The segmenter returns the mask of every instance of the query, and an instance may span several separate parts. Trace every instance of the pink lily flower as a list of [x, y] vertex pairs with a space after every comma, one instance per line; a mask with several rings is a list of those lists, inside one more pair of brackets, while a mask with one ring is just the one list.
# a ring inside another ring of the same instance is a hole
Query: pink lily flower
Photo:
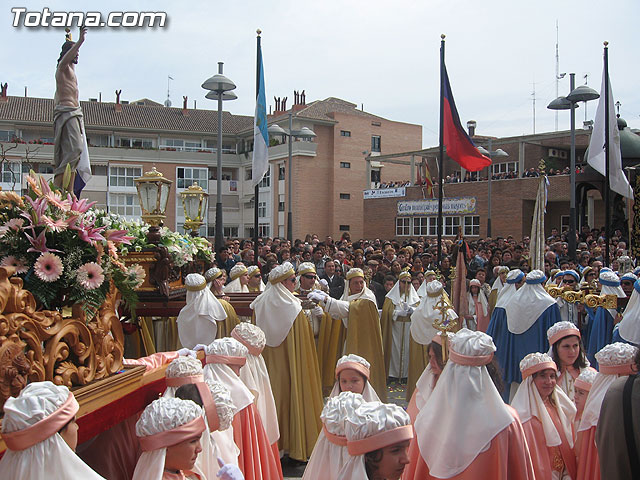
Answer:
[[130, 244], [130, 241], [136, 237], [126, 235], [128, 231], [124, 230], [107, 230], [105, 236], [107, 240], [112, 242], [115, 244]]
[[[25, 235], [31, 244], [32, 246], [26, 252], [39, 252], [43, 253], [52, 252], [61, 252], [60, 250], [52, 249], [47, 248], [46, 243], [46, 238], [45, 236], [46, 230], [43, 230], [36, 238], [34, 238], [25, 232]], [[35, 237], [35, 231], [31, 227], [32, 233]]]

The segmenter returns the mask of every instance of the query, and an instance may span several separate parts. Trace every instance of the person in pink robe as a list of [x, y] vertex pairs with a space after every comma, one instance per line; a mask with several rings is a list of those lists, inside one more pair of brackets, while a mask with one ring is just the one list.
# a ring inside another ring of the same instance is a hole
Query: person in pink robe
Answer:
[[[426, 403], [437, 383], [439, 377], [446, 362], [442, 359], [442, 332], [438, 332], [433, 338], [426, 350], [430, 361], [416, 383], [416, 387], [407, 407], [407, 412], [411, 419], [413, 425], [419, 412]], [[446, 334], [450, 336], [453, 334]]]
[[571, 400], [574, 400], [575, 393], [574, 382], [578, 377], [589, 365], [581, 338], [581, 333], [577, 326], [571, 322], [567, 321], [561, 321], [552, 325], [547, 332], [547, 337], [551, 347], [550, 354], [557, 366], [559, 373], [557, 381], [558, 386], [563, 390]]
[[573, 426], [576, 410], [574, 403], [557, 385], [557, 367], [548, 353], [529, 353], [519, 362], [523, 379], [511, 403], [520, 416], [532, 459], [536, 480], [577, 480], [577, 467], [574, 449]]
[[231, 396], [237, 410], [232, 423], [235, 443], [240, 450], [238, 464], [246, 480], [274, 480], [283, 478], [279, 458], [273, 450], [254, 402], [254, 396], [239, 377], [240, 368], [245, 365], [248, 352], [247, 348], [235, 338], [228, 337], [215, 340], [204, 349], [206, 354], [205, 361], [204, 374], [205, 380], [211, 380], [223, 383], [231, 392]]
[[468, 301], [469, 320], [473, 320], [478, 331], [486, 332], [490, 320], [488, 300], [484, 292], [481, 287], [481, 282], [477, 279], [472, 279], [469, 284]]
[[496, 349], [489, 335], [463, 328], [450, 339], [449, 359], [431, 395], [416, 418], [414, 425], [416, 436], [409, 449], [410, 462], [403, 475], [403, 480], [451, 479], [461, 480], [491, 479], [496, 480], [535, 480], [533, 468], [522, 426], [515, 411], [504, 404], [485, 366], [491, 362]]
[[578, 460], [577, 479], [582, 480], [601, 480], [599, 456], [595, 441], [597, 425], [603, 400], [607, 391], [617, 378], [635, 373], [634, 357], [637, 351], [637, 347], [628, 344], [614, 343], [604, 347], [595, 355], [599, 368], [599, 372], [588, 395], [577, 436], [576, 449]]

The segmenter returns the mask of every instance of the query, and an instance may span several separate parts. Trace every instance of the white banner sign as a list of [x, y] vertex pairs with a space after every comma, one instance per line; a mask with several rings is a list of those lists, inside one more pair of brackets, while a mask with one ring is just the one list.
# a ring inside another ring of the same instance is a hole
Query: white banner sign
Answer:
[[[438, 215], [438, 198], [425, 200], [409, 201], [398, 202], [397, 207], [397, 211], [398, 215]], [[458, 214], [472, 214], [476, 212], [476, 205], [477, 201], [476, 197], [451, 197], [443, 199], [443, 214], [447, 215]]]
[[399, 187], [397, 188], [389, 188], [370, 190], [364, 190], [364, 199], [379, 198], [404, 197], [406, 194], [406, 187]]

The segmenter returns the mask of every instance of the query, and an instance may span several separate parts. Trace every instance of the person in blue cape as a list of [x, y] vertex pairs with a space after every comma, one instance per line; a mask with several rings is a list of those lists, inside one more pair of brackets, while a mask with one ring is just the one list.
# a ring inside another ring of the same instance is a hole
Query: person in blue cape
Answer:
[[507, 330], [504, 340], [498, 348], [505, 350], [502, 354], [505, 359], [503, 364], [505, 385], [522, 382], [522, 378], [519, 366], [520, 362], [527, 354], [535, 352], [546, 352], [549, 348], [546, 330], [561, 319], [559, 309], [555, 299], [544, 289], [545, 275], [541, 270], [534, 270], [526, 275], [525, 285], [517, 291], [505, 307], [507, 322]]
[[[508, 272], [505, 284], [498, 295], [487, 330], [487, 334], [491, 336], [497, 349], [494, 355], [503, 370], [507, 359], [506, 354], [508, 350], [506, 349], [508, 331], [507, 326], [507, 319], [505, 307], [520, 287], [524, 284], [525, 274], [519, 269], [515, 269]], [[504, 399], [508, 401], [509, 389], [504, 389], [502, 393]]]
[[623, 315], [622, 319], [618, 325], [614, 328], [612, 335], [612, 342], [620, 342], [630, 344], [640, 348], [640, 280], [636, 280], [633, 285], [633, 291]]
[[[597, 361], [594, 355], [608, 344], [612, 343], [612, 334], [618, 313], [616, 309], [607, 309], [603, 307], [597, 307], [590, 334], [587, 349], [587, 357], [593, 367], [597, 368]], [[619, 298], [627, 298], [620, 285], [620, 278], [610, 269], [602, 268], [599, 277], [599, 282], [601, 286], [601, 295], [614, 295]]]

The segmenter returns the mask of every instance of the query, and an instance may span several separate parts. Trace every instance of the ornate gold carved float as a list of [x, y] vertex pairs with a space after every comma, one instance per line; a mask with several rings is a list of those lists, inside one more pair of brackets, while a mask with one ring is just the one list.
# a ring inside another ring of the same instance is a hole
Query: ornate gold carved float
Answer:
[[116, 310], [118, 291], [113, 287], [93, 320], [87, 322], [80, 305], [74, 305], [71, 317], [64, 317], [58, 311], [36, 311], [36, 302], [32, 294], [23, 288], [22, 278], [12, 276], [14, 272], [13, 267], [0, 267], [0, 408], [9, 396], [16, 396], [28, 382], [48, 380], [56, 384], [69, 387], [83, 385], [116, 373], [122, 368], [124, 345], [123, 331]]

